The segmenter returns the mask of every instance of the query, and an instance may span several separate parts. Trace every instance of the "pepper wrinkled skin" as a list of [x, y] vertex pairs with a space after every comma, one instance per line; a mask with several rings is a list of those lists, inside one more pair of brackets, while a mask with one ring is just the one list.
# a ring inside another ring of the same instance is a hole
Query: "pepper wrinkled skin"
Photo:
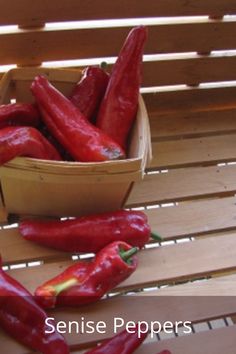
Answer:
[[127, 148], [128, 137], [137, 113], [139, 92], [141, 83], [141, 75], [143, 50], [147, 37], [147, 28], [144, 26], [139, 26], [132, 29], [127, 37], [123, 46], [113, 67], [109, 82], [103, 99], [100, 106], [97, 118], [96, 125], [115, 140], [123, 149]]
[[97, 111], [100, 103], [104, 95], [109, 79], [109, 75], [102, 68], [98, 67], [94, 67], [90, 66], [91, 67], [87, 67], [83, 70], [81, 79], [75, 86], [69, 98], [74, 105], [79, 108], [82, 114], [90, 121], [94, 120]]
[[9, 103], [11, 104], [0, 105], [0, 128], [2, 128], [8, 126], [31, 126], [36, 127], [39, 125], [40, 121], [40, 114], [38, 110], [34, 104], [28, 103]]
[[60, 156], [56, 149], [43, 136], [39, 131], [32, 127], [6, 127], [1, 129], [0, 130], [0, 165], [5, 163], [18, 156], [22, 156], [50, 160], [61, 160]]
[[19, 227], [20, 234], [26, 239], [48, 247], [67, 252], [91, 252], [96, 253], [111, 242], [118, 241], [124, 241], [131, 245], [141, 248], [148, 242], [151, 232], [147, 217], [143, 212], [139, 211], [118, 210], [118, 211], [85, 216], [69, 220], [49, 220], [45, 221], [31, 220], [24, 220], [20, 222]]
[[142, 343], [144, 341], [148, 334], [148, 332], [144, 333], [144, 332], [140, 333], [139, 337], [138, 334], [137, 329], [134, 333], [130, 333], [126, 330], [124, 330], [105, 342], [91, 350], [88, 351], [84, 354], [130, 354], [134, 352]]
[[[76, 161], [87, 162], [98, 162], [121, 159], [125, 157], [125, 153], [121, 147], [111, 138], [104, 133], [99, 129], [91, 124], [87, 119], [71, 101], [50, 84], [46, 78], [42, 76], [37, 76], [34, 80], [31, 86], [31, 90], [35, 97], [39, 108], [42, 108], [42, 117], [50, 132], [70, 154]], [[51, 124], [47, 125], [48, 118], [43, 116], [45, 110], [53, 122], [54, 128]], [[61, 138], [63, 134], [63, 139]]]
[[[120, 283], [130, 276], [136, 270], [138, 262], [137, 258], [134, 254], [139, 250], [137, 248], [133, 248], [125, 242], [113, 242], [101, 250], [91, 262], [81, 261], [74, 265], [68, 268], [62, 273], [37, 288], [35, 294], [38, 303], [45, 308], [51, 308], [59, 306], [78, 306], [85, 305], [96, 302], [108, 292], [114, 288]], [[78, 267], [78, 274], [77, 271], [77, 265]]]
[[[46, 332], [47, 328], [46, 321], [48, 317], [44, 310], [36, 303], [33, 297], [21, 284], [11, 277], [1, 269], [0, 272], [0, 327], [6, 331], [11, 336], [19, 342], [33, 350], [39, 351], [44, 354], [69, 354], [69, 348], [61, 334], [55, 332], [50, 334]], [[51, 325], [53, 325], [53, 321], [51, 321]]]

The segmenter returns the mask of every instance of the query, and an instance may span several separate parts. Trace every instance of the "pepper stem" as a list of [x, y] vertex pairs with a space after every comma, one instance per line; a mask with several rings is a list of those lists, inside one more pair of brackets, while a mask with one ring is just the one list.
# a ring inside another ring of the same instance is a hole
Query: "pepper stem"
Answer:
[[131, 257], [137, 253], [139, 249], [137, 248], [139, 247], [134, 247], [128, 250], [125, 250], [127, 251], [121, 249], [120, 251], [120, 255], [123, 260], [124, 261], [128, 263], [129, 263], [130, 260], [131, 262]]
[[100, 68], [104, 70], [106, 69], [108, 65], [106, 61], [102, 61], [100, 64]]
[[161, 241], [159, 242], [163, 241], [163, 238], [158, 234], [154, 232], [151, 232], [151, 235], [150, 235], [152, 239], [156, 240], [157, 241]]
[[67, 280], [64, 282], [60, 283], [56, 285], [52, 285], [53, 288], [55, 292], [55, 295], [57, 295], [63, 291], [66, 290], [71, 287], [77, 284], [78, 284], [78, 280], [76, 278], [72, 278], [68, 280]]

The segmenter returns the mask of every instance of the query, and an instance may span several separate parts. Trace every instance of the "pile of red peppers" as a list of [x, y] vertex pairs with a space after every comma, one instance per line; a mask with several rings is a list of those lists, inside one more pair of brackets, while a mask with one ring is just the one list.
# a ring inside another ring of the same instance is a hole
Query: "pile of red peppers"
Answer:
[[[80, 80], [67, 98], [60, 92], [43, 76], [37, 76], [32, 83], [31, 90], [35, 98], [35, 104], [21, 103], [0, 105], [0, 166], [17, 156], [25, 156], [50, 160], [61, 160], [68, 158], [75, 161], [96, 162], [125, 158], [129, 141], [129, 135], [136, 117], [141, 79], [141, 69], [143, 50], [147, 37], [147, 27], [139, 26], [131, 30], [121, 50], [110, 75], [101, 67], [86, 67]], [[19, 229], [23, 238], [41, 245], [58, 249], [65, 252], [78, 253], [78, 252], [95, 253], [95, 257], [89, 260], [78, 261], [53, 278], [38, 286], [33, 296], [22, 285], [0, 269], [0, 326], [16, 340], [32, 349], [45, 354], [69, 354], [69, 348], [64, 338], [56, 331], [52, 334], [46, 332], [47, 309], [62, 306], [82, 306], [98, 301], [106, 294], [115, 288], [135, 271], [138, 265], [137, 253], [148, 241], [150, 237], [160, 242], [161, 237], [151, 231], [146, 215], [139, 211], [118, 210], [118, 211], [81, 217], [70, 220], [45, 221], [27, 220], [20, 222]], [[87, 354], [131, 354], [142, 344], [148, 333], [138, 336], [137, 332], [129, 333], [125, 330], [91, 350]], [[158, 354], [171, 354], [168, 350]]]
[[147, 37], [147, 27], [139, 26], [132, 29], [125, 41], [110, 74], [102, 67], [88, 67], [84, 69], [81, 79], [73, 88], [67, 98], [60, 92], [42, 75], [36, 76], [31, 85], [31, 90], [35, 100], [34, 104], [19, 103], [0, 106], [0, 166], [18, 156], [23, 156], [51, 160], [65, 160], [85, 162], [99, 162], [123, 159], [127, 156], [127, 151], [130, 132], [136, 117], [141, 79], [142, 60], [144, 47]]

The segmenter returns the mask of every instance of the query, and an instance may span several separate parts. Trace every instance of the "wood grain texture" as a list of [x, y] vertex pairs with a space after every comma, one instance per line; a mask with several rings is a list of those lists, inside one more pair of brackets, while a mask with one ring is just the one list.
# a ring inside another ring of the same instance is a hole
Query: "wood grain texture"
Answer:
[[[219, 237], [200, 239], [196, 241], [162, 247], [160, 247], [140, 252], [139, 257], [139, 266], [135, 273], [128, 279], [118, 286], [117, 289], [122, 290], [141, 289], [139, 288], [188, 279], [194, 279], [212, 274], [226, 272], [236, 269], [236, 242], [235, 233], [223, 237]], [[50, 264], [46, 264], [36, 267], [21, 269], [10, 270], [10, 274], [19, 281], [31, 291], [35, 289], [37, 285], [49, 279], [59, 273], [73, 262], [58, 262]], [[3, 252], [3, 261], [5, 260]]]
[[144, 62], [143, 65], [143, 77], [142, 84], [144, 87], [153, 86], [171, 85], [186, 84], [191, 85], [206, 82], [213, 82], [235, 80], [236, 76], [234, 69], [236, 64], [236, 56], [225, 53], [218, 55], [214, 54], [207, 56], [186, 55], [186, 56], [175, 55], [166, 57], [161, 56], [156, 58], [156, 61]]
[[[80, 309], [64, 309], [51, 312], [49, 315], [55, 317], [56, 321], [62, 320], [67, 323], [70, 321], [80, 321], [83, 316], [87, 321], [91, 320], [96, 323], [102, 320], [106, 322], [107, 328], [105, 335], [95, 333], [91, 335], [87, 334], [79, 334], [74, 333], [64, 335], [72, 347], [84, 346], [84, 344], [92, 346], [98, 341], [110, 337], [114, 335], [113, 324], [113, 319], [118, 316], [123, 318], [125, 322], [131, 320], [136, 322], [142, 320], [149, 322], [158, 320], [161, 324], [167, 320], [173, 322], [185, 319], [193, 322], [197, 322], [224, 316], [235, 313], [235, 304], [234, 297], [184, 297], [174, 297], [162, 296], [157, 298], [157, 292], [151, 297], [146, 298], [138, 295], [128, 299], [122, 297], [106, 300], [88, 307], [84, 307]], [[2, 348], [3, 352], [11, 354], [22, 354], [26, 352], [21, 346], [10, 340], [2, 333], [0, 335]]]
[[[94, 57], [117, 56], [130, 27], [105, 28], [87, 29], [64, 29], [58, 26], [58, 29], [51, 29], [47, 28], [27, 30], [12, 31], [0, 34], [0, 46], [2, 50], [0, 54], [1, 65], [6, 64], [34, 65], [46, 61], [55, 60], [78, 59]], [[236, 30], [236, 24], [233, 20], [217, 21], [204, 20], [197, 22], [187, 21], [172, 23], [159, 24], [155, 26], [149, 26], [149, 34], [147, 43], [145, 47], [145, 53], [153, 54], [156, 53], [164, 53], [189, 52], [193, 51], [202, 52], [208, 52], [212, 50], [217, 50], [234, 49], [236, 45], [234, 34]], [[28, 53], [27, 57], [24, 53]]]
[[37, 0], [32, 3], [30, 0], [22, 0], [20, 5], [18, 1], [12, 0], [6, 3], [2, 1], [0, 20], [0, 24], [20, 24], [33, 26], [36, 24], [44, 22], [73, 21], [95, 19], [124, 18], [141, 17], [172, 16], [206, 15], [210, 14], [213, 15], [232, 14], [236, 13], [236, 8], [234, 0], [199, 0], [198, 2], [191, 0], [187, 2], [183, 0], [157, 0], [159, 1], [148, 0], [144, 2], [132, 0], [117, 0], [113, 1], [105, 0], [96, 0], [96, 11], [95, 11], [93, 2], [89, 1], [84, 2], [80, 0], [65, 0], [58, 2], [47, 0], [41, 1]]
[[153, 154], [153, 158], [151, 162], [150, 169], [167, 168], [201, 165], [213, 163], [232, 161], [236, 160], [236, 133], [231, 135], [226, 135], [207, 137], [185, 139], [169, 141], [155, 142], [152, 144]]
[[236, 166], [231, 166], [218, 167], [216, 166], [210, 167], [199, 167], [184, 169], [171, 170], [167, 173], [162, 173], [150, 175], [145, 175], [143, 182], [136, 182], [127, 201], [127, 206], [130, 207], [138, 206], [142, 205], [155, 204], [159, 202], [163, 202], [183, 200], [200, 198], [214, 196], [234, 194], [236, 190], [236, 182], [235, 180]]
[[[192, 236], [204, 235], [236, 229], [235, 210], [236, 212], [236, 202], [235, 197], [231, 198], [213, 199], [214, 200], [183, 203], [177, 207], [159, 208], [145, 211], [148, 217], [152, 230], [157, 232], [162, 236], [164, 240], [175, 239]], [[71, 255], [51, 249], [39, 246], [23, 239], [20, 235], [17, 228], [0, 230], [0, 249], [4, 250], [3, 255], [5, 264], [10, 264], [40, 260], [47, 262], [51, 262], [58, 260], [69, 259]], [[222, 209], [225, 212], [222, 214]]]
[[[198, 346], [200, 342], [204, 347], [204, 353], [210, 353], [219, 354], [226, 353], [233, 354], [235, 349], [235, 336], [236, 326], [232, 326], [225, 328], [221, 328], [209, 331], [210, 330], [203, 332], [185, 336], [180, 336], [177, 338], [173, 338], [160, 341], [154, 341], [151, 343], [145, 343], [136, 350], [134, 354], [155, 354], [160, 351], [168, 349], [175, 354], [201, 354], [202, 352], [201, 346]], [[84, 354], [86, 351], [76, 351], [72, 354]]]
[[181, 112], [177, 113], [163, 114], [153, 111], [149, 111], [152, 140], [155, 141], [179, 138], [212, 135], [216, 135], [230, 133], [236, 133], [236, 109], [225, 109], [221, 110], [215, 110], [191, 112]]

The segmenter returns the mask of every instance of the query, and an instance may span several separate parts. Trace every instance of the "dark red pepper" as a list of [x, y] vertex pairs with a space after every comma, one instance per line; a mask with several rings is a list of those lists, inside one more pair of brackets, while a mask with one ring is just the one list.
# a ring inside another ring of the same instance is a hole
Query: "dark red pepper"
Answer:
[[[93, 126], [84, 116], [74, 104], [51, 85], [45, 77], [41, 76], [37, 76], [34, 80], [31, 86], [32, 91], [40, 108], [43, 109], [42, 114], [45, 122], [50, 132], [64, 147], [76, 161], [89, 162], [96, 162], [110, 160], [114, 160], [124, 158], [125, 154], [121, 147], [99, 129]], [[52, 124], [47, 125], [49, 117], [53, 122], [53, 127]], [[47, 112], [48, 115], [45, 119], [43, 112]]]
[[59, 154], [56, 150], [39, 131], [32, 127], [5, 127], [0, 130], [0, 165], [5, 163], [18, 156], [32, 157], [34, 158], [52, 160], [59, 160], [61, 159]]
[[68, 220], [50, 220], [52, 221], [24, 220], [19, 223], [19, 230], [22, 236], [26, 239], [45, 246], [61, 250], [67, 252], [91, 252], [96, 253], [111, 242], [118, 241], [124, 241], [131, 245], [141, 248], [148, 242], [150, 236], [159, 241], [162, 239], [159, 236], [152, 233], [151, 232], [147, 217], [142, 211], [136, 211], [118, 210], [118, 211], [92, 215]]
[[109, 79], [109, 75], [102, 68], [98, 67], [94, 67], [90, 66], [85, 68], [82, 73], [82, 77], [80, 81], [76, 84], [69, 98], [74, 105], [79, 108], [79, 109], [84, 116], [91, 121], [94, 120], [95, 115], [98, 110], [99, 105], [104, 95]]
[[147, 28], [144, 26], [138, 26], [131, 30], [120, 52], [116, 62], [113, 67], [108, 85], [98, 113], [96, 125], [115, 140], [121, 146], [126, 150], [128, 136], [136, 116], [138, 105], [138, 100], [141, 81], [141, 69], [143, 50], [145, 42], [147, 38]]
[[79, 306], [95, 302], [105, 295], [109, 291], [116, 287], [120, 283], [129, 277], [134, 272], [137, 267], [137, 257], [133, 255], [139, 250], [137, 248], [133, 248], [125, 242], [115, 242], [110, 244], [100, 251], [93, 260], [89, 262], [85, 261], [81, 261], [65, 270], [64, 272], [40, 286], [36, 289], [35, 294], [36, 298], [41, 306], [45, 308], [52, 308], [56, 306]]
[[148, 334], [148, 332], [144, 333], [143, 332], [138, 335], [138, 333], [137, 328], [134, 333], [130, 333], [126, 330], [125, 330], [120, 333], [119, 333], [112, 338], [106, 341], [100, 345], [89, 351], [84, 354], [130, 354], [134, 352], [142, 343], [144, 341]]
[[[50, 331], [46, 324], [47, 315], [39, 306], [35, 301], [33, 297], [21, 284], [11, 277], [0, 268], [0, 327], [4, 329], [5, 331], [19, 342], [34, 350], [40, 351], [44, 354], [69, 354], [69, 349], [63, 337], [58, 332], [50, 333], [46, 333], [46, 330]], [[51, 320], [51, 325], [54, 325]]]
[[38, 110], [34, 104], [26, 103], [12, 103], [10, 104], [0, 105], [0, 128], [2, 128], [8, 126], [31, 126], [36, 127], [39, 125], [40, 121], [40, 114]]

